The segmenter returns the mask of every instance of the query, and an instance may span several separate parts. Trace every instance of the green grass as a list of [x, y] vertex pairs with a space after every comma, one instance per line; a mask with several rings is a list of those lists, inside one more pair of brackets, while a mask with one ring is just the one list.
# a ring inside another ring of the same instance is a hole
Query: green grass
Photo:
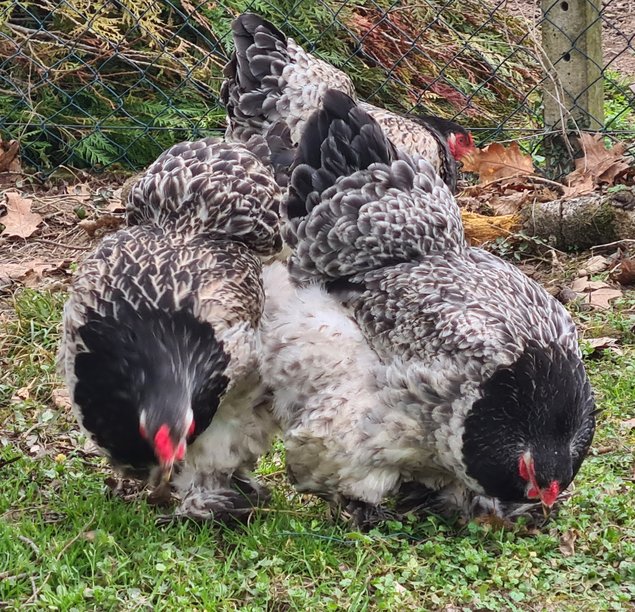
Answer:
[[[587, 361], [602, 409], [594, 449], [577, 478], [575, 492], [553, 520], [538, 534], [521, 525], [506, 530], [490, 524], [448, 524], [433, 517], [418, 523], [392, 523], [364, 535], [330, 519], [325, 504], [293, 493], [283, 480], [280, 448], [262, 461], [260, 472], [275, 492], [271, 510], [260, 515], [248, 525], [234, 528], [188, 522], [156, 527], [157, 510], [143, 503], [127, 503], [107, 495], [104, 479], [110, 473], [103, 459], [86, 454], [71, 416], [53, 405], [52, 390], [60, 386], [52, 369], [62, 295], [25, 291], [15, 297], [15, 314], [0, 332], [0, 518], [0, 602], [13, 609], [86, 610], [445, 610], [449, 605], [468, 610], [630, 610], [635, 599], [635, 501], [632, 452], [635, 429], [628, 430], [623, 422], [635, 416], [635, 354], [626, 311], [589, 317], [585, 324], [605, 322], [623, 340], [623, 356], [608, 354]], [[575, 553], [567, 557], [559, 550], [563, 536], [576, 534]]]

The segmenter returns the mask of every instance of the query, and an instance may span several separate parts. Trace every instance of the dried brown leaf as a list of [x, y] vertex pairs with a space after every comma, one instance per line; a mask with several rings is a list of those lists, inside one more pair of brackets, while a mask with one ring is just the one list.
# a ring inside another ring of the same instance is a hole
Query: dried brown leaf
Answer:
[[79, 183], [72, 186], [70, 193], [75, 196], [78, 201], [82, 202], [86, 202], [90, 200], [92, 193], [92, 191], [88, 185], [83, 183]]
[[622, 424], [623, 426], [628, 429], [634, 429], [635, 427], [635, 418], [634, 418], [623, 421]]
[[618, 267], [612, 276], [613, 279], [622, 285], [628, 285], [635, 284], [635, 260], [631, 259], [625, 259], [620, 262]]
[[610, 308], [610, 302], [615, 299], [622, 297], [623, 293], [619, 290], [607, 288], [602, 288], [591, 292], [588, 296], [588, 302], [592, 307], [600, 309], [606, 309]]
[[575, 542], [577, 538], [577, 531], [570, 529], [563, 534], [560, 538], [559, 551], [566, 557], [571, 556], [575, 554]]
[[570, 199], [594, 192], [595, 184], [592, 174], [576, 170], [565, 177], [564, 197]]
[[107, 211], [112, 213], [125, 212], [125, 206], [121, 200], [113, 199], [105, 208]]
[[612, 348], [616, 346], [617, 342], [617, 338], [607, 337], [600, 337], [596, 338], [587, 339], [587, 343], [593, 348], [598, 349], [603, 349]]
[[588, 277], [580, 277], [574, 280], [572, 284], [572, 290], [579, 293], [584, 292], [588, 292], [610, 287], [609, 285], [602, 281], [591, 281]]
[[53, 389], [51, 397], [54, 406], [60, 410], [67, 411], [71, 409], [71, 403], [69, 394], [68, 389], [64, 388]]
[[608, 269], [610, 263], [608, 259], [601, 255], [595, 255], [585, 262], [584, 267], [589, 274], [596, 274], [600, 273]]
[[0, 141], [0, 172], [21, 173], [21, 164], [19, 156], [19, 142], [15, 140], [12, 140], [7, 142]]
[[565, 178], [565, 197], [571, 198], [593, 191], [595, 186], [601, 184], [613, 185], [617, 177], [629, 169], [630, 164], [624, 154], [627, 146], [623, 143], [619, 143], [608, 149], [601, 134], [582, 133], [579, 140], [584, 152], [584, 156], [575, 160], [576, 169]]
[[501, 143], [493, 143], [482, 149], [477, 149], [462, 158], [463, 169], [468, 172], [478, 173], [480, 183], [485, 183], [508, 177], [531, 175], [535, 173], [531, 157], [521, 152], [518, 144], [514, 142], [507, 149]]
[[27, 385], [26, 387], [22, 387], [15, 391], [12, 398], [13, 402], [22, 400], [26, 401], [30, 399], [30, 389]]
[[617, 339], [609, 337], [600, 337], [596, 338], [592, 338], [587, 340], [587, 344], [594, 350], [591, 354], [593, 356], [599, 353], [604, 350], [608, 350], [618, 355], [622, 355], [623, 351], [617, 346]]
[[40, 260], [32, 260], [30, 261], [15, 263], [0, 263], [0, 286], [5, 285], [9, 285], [13, 282], [20, 282], [27, 287], [34, 287], [41, 279], [44, 273], [59, 269], [61, 262], [46, 263]]
[[40, 215], [31, 211], [32, 200], [22, 197], [18, 192], [6, 192], [6, 213], [0, 219], [0, 224], [5, 226], [1, 234], [7, 236], [13, 236], [26, 238], [32, 235], [43, 220]]
[[526, 204], [532, 200], [532, 196], [531, 192], [526, 191], [522, 192], [513, 192], [509, 194], [498, 197], [488, 202], [489, 205], [496, 215], [506, 215], [518, 213], [523, 207]]

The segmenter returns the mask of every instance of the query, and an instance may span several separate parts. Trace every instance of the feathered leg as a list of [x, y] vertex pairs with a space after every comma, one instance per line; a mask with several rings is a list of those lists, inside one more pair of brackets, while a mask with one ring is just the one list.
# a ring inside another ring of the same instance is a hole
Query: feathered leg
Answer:
[[243, 520], [251, 515], [255, 508], [264, 504], [270, 498], [267, 489], [250, 474], [260, 456], [269, 450], [273, 437], [278, 429], [271, 408], [271, 398], [259, 383], [255, 373], [224, 399], [210, 428], [193, 444], [179, 473], [174, 476], [173, 485], [181, 501], [174, 516], [205, 520]]

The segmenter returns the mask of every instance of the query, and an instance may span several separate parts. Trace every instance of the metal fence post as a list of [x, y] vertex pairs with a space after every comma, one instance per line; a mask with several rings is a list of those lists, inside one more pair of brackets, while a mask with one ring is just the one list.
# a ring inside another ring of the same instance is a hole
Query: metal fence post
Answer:
[[543, 93], [545, 129], [550, 130], [560, 130], [559, 134], [548, 136], [545, 142], [545, 151], [548, 171], [554, 178], [573, 170], [573, 157], [577, 155], [577, 141], [569, 142], [565, 133], [578, 129], [600, 130], [604, 125], [603, 110], [602, 43], [601, 39], [602, 29], [600, 16], [601, 0], [542, 0], [542, 45], [551, 73], [544, 81]]

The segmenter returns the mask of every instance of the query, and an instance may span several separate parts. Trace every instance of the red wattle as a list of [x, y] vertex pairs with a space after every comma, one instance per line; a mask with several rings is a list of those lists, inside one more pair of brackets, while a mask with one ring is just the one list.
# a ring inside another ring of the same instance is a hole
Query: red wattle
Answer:
[[159, 429], [155, 435], [154, 440], [155, 453], [161, 462], [166, 463], [170, 463], [174, 461], [175, 451], [170, 435], [170, 431], [168, 426], [164, 424]]
[[560, 487], [558, 481], [552, 481], [547, 489], [540, 490], [540, 494], [541, 500], [546, 506], [551, 507], [555, 502], [560, 492]]
[[527, 493], [527, 498], [532, 499], [540, 497], [540, 490], [534, 485], [529, 489]]
[[180, 461], [184, 458], [186, 447], [184, 442], [180, 443], [177, 449], [176, 454], [175, 456], [176, 460]]
[[530, 481], [530, 477], [526, 462], [525, 461], [523, 456], [521, 456], [519, 460], [519, 473], [522, 479], [526, 481]]

